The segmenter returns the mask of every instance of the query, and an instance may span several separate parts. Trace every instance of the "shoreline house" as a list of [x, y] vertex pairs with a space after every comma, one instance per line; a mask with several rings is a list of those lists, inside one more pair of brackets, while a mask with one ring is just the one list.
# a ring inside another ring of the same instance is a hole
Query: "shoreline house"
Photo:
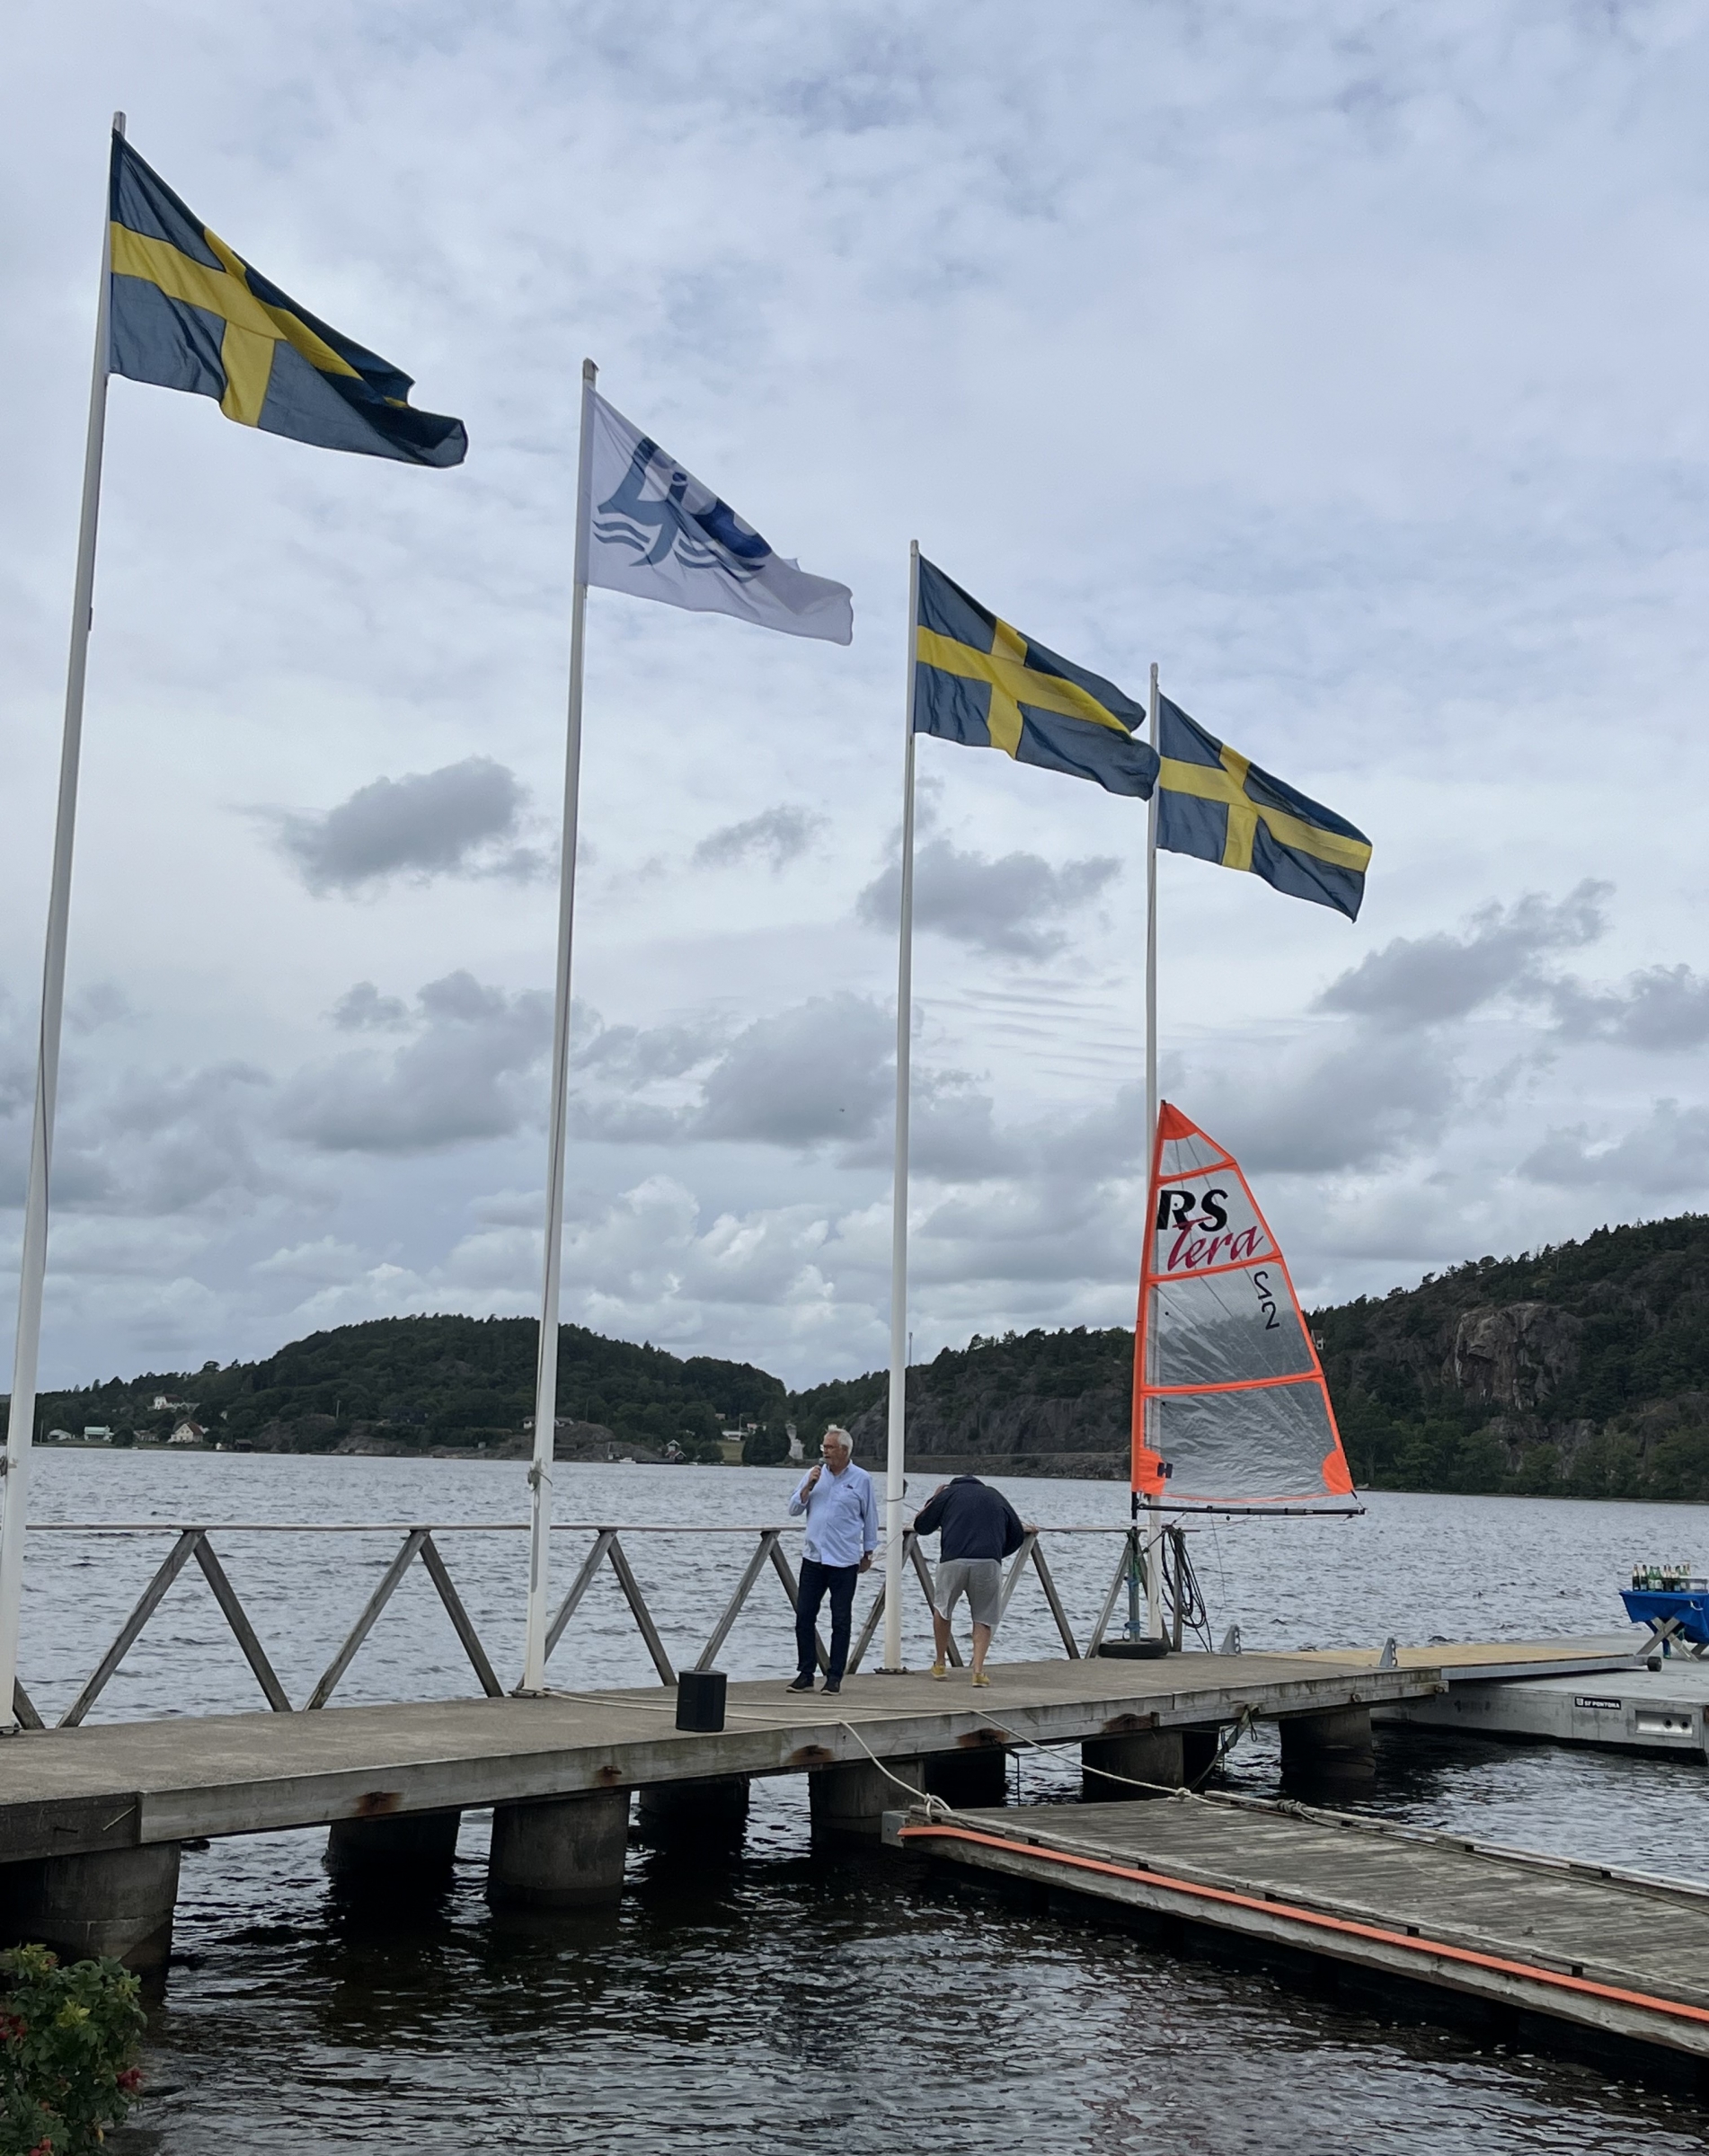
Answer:
[[168, 1440], [169, 1444], [175, 1446], [190, 1446], [204, 1444], [207, 1436], [206, 1428], [187, 1418], [174, 1427]]

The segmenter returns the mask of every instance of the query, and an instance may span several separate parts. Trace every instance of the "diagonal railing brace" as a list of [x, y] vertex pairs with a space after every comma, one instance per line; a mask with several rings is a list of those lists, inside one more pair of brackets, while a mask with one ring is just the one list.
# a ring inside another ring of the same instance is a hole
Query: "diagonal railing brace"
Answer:
[[595, 1542], [565, 1596], [548, 1630], [545, 1645], [545, 1658], [549, 1658], [598, 1571], [615, 1534], [615, 1530], [601, 1529], [597, 1533]]
[[172, 1585], [203, 1538], [204, 1529], [183, 1528], [173, 1548], [155, 1572], [99, 1665], [58, 1725], [61, 1728], [78, 1726], [99, 1697]]
[[1130, 1529], [1125, 1537], [1113, 1577], [1085, 1650], [1085, 1657], [1094, 1657], [1104, 1638], [1119, 1596], [1127, 1583], [1131, 1565], [1138, 1560], [1143, 1568], [1143, 1553], [1136, 1552], [1137, 1531]]
[[713, 1670], [717, 1656], [766, 1562], [771, 1551], [781, 1539], [781, 1529], [765, 1529], [760, 1532], [756, 1549], [727, 1607], [693, 1667], [696, 1673]]
[[430, 1533], [427, 1534], [419, 1552], [485, 1695], [491, 1698], [503, 1697], [503, 1691], [476, 1630]]
[[594, 1542], [547, 1631], [545, 1657], [549, 1659], [572, 1615], [593, 1581], [602, 1562], [609, 1563], [662, 1683], [675, 1685], [676, 1673], [615, 1528], [598, 1529]]
[[428, 1538], [427, 1528], [412, 1528], [353, 1628], [305, 1703], [305, 1711], [318, 1710], [326, 1704], [379, 1615], [394, 1595], [413, 1559]]
[[194, 1556], [270, 1708], [276, 1712], [292, 1712], [290, 1702], [217, 1556], [204, 1533], [194, 1544]]
[[675, 1685], [677, 1678], [617, 1535], [614, 1533], [607, 1554], [663, 1685]]

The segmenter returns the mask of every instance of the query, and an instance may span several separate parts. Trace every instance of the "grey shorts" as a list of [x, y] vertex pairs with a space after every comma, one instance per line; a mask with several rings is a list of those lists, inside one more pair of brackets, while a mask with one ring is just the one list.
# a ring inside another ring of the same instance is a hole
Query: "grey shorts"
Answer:
[[972, 1622], [995, 1629], [997, 1622], [1002, 1576], [1000, 1560], [941, 1560], [934, 1574], [934, 1607], [939, 1616], [948, 1621], [959, 1598], [965, 1593]]

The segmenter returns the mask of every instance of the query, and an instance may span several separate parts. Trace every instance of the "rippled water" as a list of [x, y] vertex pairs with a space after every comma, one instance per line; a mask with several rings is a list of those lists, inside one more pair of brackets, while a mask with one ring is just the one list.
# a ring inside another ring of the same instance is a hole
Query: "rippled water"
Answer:
[[[1243, 2152], [1676, 2152], [1709, 2143], [1696, 2108], [1559, 2059], [1510, 2055], [1430, 2027], [1384, 2024], [1250, 1975], [1171, 1958], [1107, 1924], [1033, 1917], [933, 1881], [893, 1856], [811, 1848], [804, 1780], [758, 1783], [740, 1858], [690, 1869], [637, 1844], [622, 1910], [522, 1939], [493, 1929], [481, 1895], [485, 1820], [466, 1818], [456, 1884], [442, 1905], [403, 1930], [341, 1905], [328, 1891], [318, 1833], [232, 1840], [185, 1856], [174, 1970], [150, 2037], [154, 2094], [136, 2120], [162, 2156], [371, 2150], [475, 2151], [987, 2152], [1007, 2143], [1055, 2151]], [[1194, 1546], [1216, 1630], [1236, 1621], [1251, 1648], [1606, 1630], [1620, 1621], [1616, 1586], [1638, 1556], [1709, 1557], [1709, 1512], [1696, 1508], [1384, 1496], [1359, 1522], [1221, 1524]], [[1382, 1737], [1373, 1808], [1390, 1816], [1709, 1879], [1702, 1771], [1676, 1763], [1417, 1737]], [[43, 1520], [501, 1522], [521, 1516], [521, 1471], [516, 1465], [75, 1454], [43, 1458], [33, 1509]], [[694, 1525], [700, 1533], [627, 1538], [637, 1574], [676, 1658], [693, 1659], [752, 1547], [712, 1529], [780, 1519], [790, 1478], [775, 1471], [564, 1468], [558, 1471], [560, 1513], [591, 1523]], [[304, 1698], [397, 1547], [395, 1535], [303, 1537], [221, 1532], [215, 1541], [293, 1698]], [[171, 1539], [41, 1533], [31, 1537], [23, 1673], [44, 1712], [69, 1701]], [[177, 1583], [94, 1719], [258, 1705], [240, 1655], [193, 1570]], [[403, 1587], [350, 1671], [340, 1699], [432, 1696], [471, 1687], [456, 1639], [422, 1574]], [[520, 1644], [521, 1535], [446, 1533], [441, 1546], [501, 1675], [510, 1681]], [[613, 1583], [602, 1579], [571, 1625], [553, 1669], [561, 1684], [649, 1682], [652, 1672]], [[791, 1662], [787, 1604], [768, 1575], [720, 1659], [736, 1675], [784, 1671]], [[1114, 1536], [1050, 1534], [1045, 1548], [1083, 1639], [1117, 1559]], [[1008, 1484], [1024, 1515], [1049, 1526], [1122, 1523], [1124, 1493], [1109, 1484]], [[1015, 1658], [1055, 1645], [1044, 1600], [1029, 1582], [1015, 1601], [998, 1650]], [[1274, 1789], [1276, 1747], [1261, 1736], [1234, 1755], [1236, 1786]], [[1017, 1772], [1029, 1798], [1060, 1791], [1067, 1771], [1029, 1756]], [[556, 1538], [560, 1585], [589, 1544], [580, 1532]], [[909, 1604], [909, 1658], [928, 1641], [923, 1604]]]

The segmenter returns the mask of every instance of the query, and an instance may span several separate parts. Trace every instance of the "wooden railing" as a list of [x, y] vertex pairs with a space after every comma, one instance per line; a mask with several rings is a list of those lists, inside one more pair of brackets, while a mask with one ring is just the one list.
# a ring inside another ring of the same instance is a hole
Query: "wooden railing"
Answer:
[[[435, 1537], [527, 1531], [518, 1524], [459, 1522], [417, 1524], [226, 1522], [213, 1525], [149, 1523], [40, 1523], [31, 1533], [94, 1536], [172, 1534], [173, 1543], [73, 1701], [54, 1726], [72, 1728], [84, 1721], [186, 1567], [194, 1560], [272, 1711], [314, 1711], [326, 1707], [410, 1569], [419, 1559], [445, 1609], [482, 1692], [495, 1699], [505, 1692]], [[294, 1706], [213, 1544], [214, 1534], [399, 1534], [401, 1546], [299, 1710]], [[794, 1609], [799, 1602], [797, 1577], [784, 1549], [784, 1526], [564, 1525], [555, 1531], [594, 1537], [548, 1628], [547, 1657], [556, 1648], [602, 1568], [609, 1567], [661, 1683], [675, 1684], [677, 1673], [624, 1547], [624, 1535], [752, 1535], [756, 1544], [726, 1605], [689, 1668], [710, 1670], [757, 1586], [769, 1570]], [[1040, 1530], [1030, 1530], [1004, 1575], [999, 1620], [1030, 1568], [1039, 1582], [1066, 1657], [1076, 1659], [1098, 1653], [1124, 1588], [1142, 1605], [1146, 1552], [1138, 1529], [1065, 1526], [1046, 1531], [1054, 1536], [1118, 1533], [1123, 1547], [1107, 1594], [1084, 1648], [1079, 1645], [1042, 1548]], [[1164, 1529], [1162, 1567], [1166, 1630], [1175, 1648], [1182, 1644], [1183, 1628], [1203, 1629], [1182, 1530]], [[858, 1671], [883, 1616], [886, 1589], [881, 1577], [849, 1655], [848, 1673]], [[931, 1608], [933, 1581], [918, 1537], [905, 1530], [905, 1564]], [[14, 1691], [14, 1714], [27, 1730], [47, 1727], [21, 1683]], [[829, 1666], [824, 1641], [817, 1639], [819, 1667]], [[959, 1667], [960, 1652], [952, 1641], [949, 1652]]]

